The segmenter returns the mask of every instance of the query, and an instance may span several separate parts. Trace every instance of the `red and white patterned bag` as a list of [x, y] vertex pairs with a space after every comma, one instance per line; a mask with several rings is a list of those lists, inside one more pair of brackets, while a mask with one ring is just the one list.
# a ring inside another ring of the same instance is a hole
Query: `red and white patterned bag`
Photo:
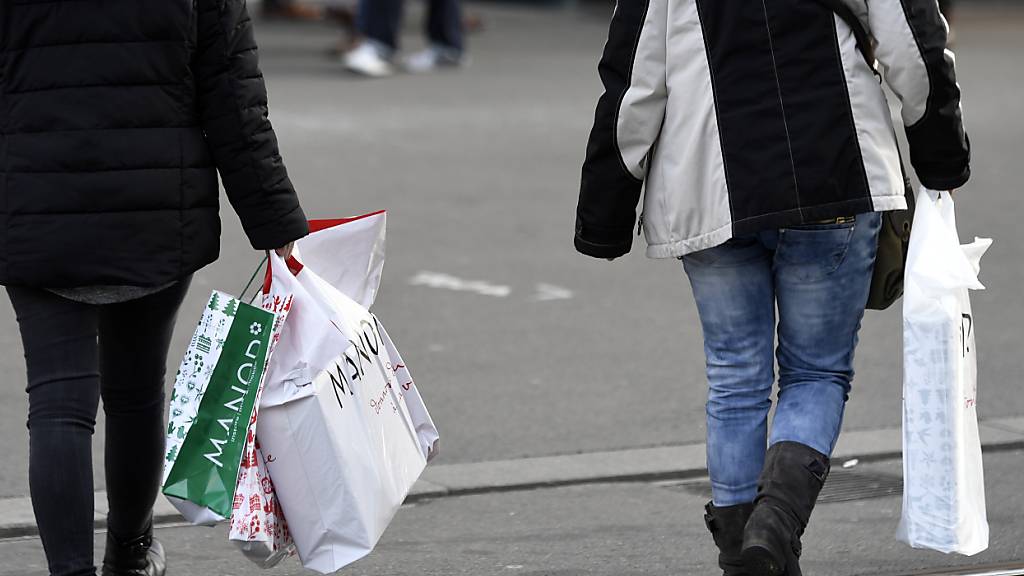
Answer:
[[234, 499], [229, 538], [240, 548], [244, 555], [262, 568], [271, 568], [287, 557], [295, 553], [295, 547], [272, 482], [267, 470], [265, 459], [253, 432], [254, 426], [249, 433], [246, 452]]
[[[231, 514], [229, 539], [239, 547], [244, 555], [262, 568], [271, 568], [287, 557], [295, 554], [295, 547], [267, 468], [267, 464], [255, 434], [261, 390], [248, 426], [245, 448], [241, 462]], [[276, 315], [270, 346], [271, 353], [279, 341], [282, 327], [293, 302], [291, 297], [283, 299], [279, 298], [266, 301], [262, 307]]]

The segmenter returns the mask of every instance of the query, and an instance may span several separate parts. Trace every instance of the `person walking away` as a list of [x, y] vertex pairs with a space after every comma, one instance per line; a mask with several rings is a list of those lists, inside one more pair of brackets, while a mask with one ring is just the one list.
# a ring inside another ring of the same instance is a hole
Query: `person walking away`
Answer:
[[[719, 564], [726, 576], [800, 574], [800, 539], [829, 470], [853, 376], [853, 359], [875, 259], [881, 212], [906, 208], [904, 180], [894, 131], [883, 91], [846, 22], [818, 0], [769, 0], [753, 3], [736, 0], [642, 0], [617, 3], [599, 71], [605, 90], [599, 101], [583, 167], [575, 233], [576, 250], [591, 257], [614, 259], [630, 251], [637, 206], [643, 192], [642, 226], [652, 258], [680, 258], [691, 285], [703, 330], [709, 389], [707, 405], [707, 459], [713, 494], [704, 517], [719, 551]], [[946, 51], [946, 27], [934, 0], [845, 0], [875, 38], [878, 65], [900, 102], [914, 169], [924, 186], [943, 191], [958, 188], [969, 179], [969, 144], [963, 128], [952, 54]], [[777, 405], [771, 430], [767, 425], [776, 361], [779, 367]]]
[[[337, 2], [333, 2], [325, 7], [325, 17], [338, 25], [341, 30], [341, 37], [327, 49], [327, 54], [332, 57], [342, 57], [359, 45], [362, 39], [356, 27], [358, 16], [358, 5], [355, 1], [342, 0]], [[470, 12], [463, 15], [462, 22], [462, 35], [465, 36], [482, 32], [486, 27], [484, 20], [479, 14]]]
[[318, 21], [324, 19], [325, 15], [325, 10], [321, 7], [315, 4], [310, 4], [293, 0], [263, 0], [261, 7], [261, 14], [264, 18], [303, 21]]
[[[360, 0], [356, 20], [356, 27], [361, 39], [354, 48], [345, 55], [344, 64], [349, 71], [368, 77], [385, 77], [395, 73], [394, 60], [398, 47], [404, 0]], [[404, 69], [416, 73], [428, 72], [444, 67], [452, 68], [461, 66], [464, 62], [464, 34], [460, 0], [427, 0], [428, 7], [425, 29], [430, 46], [405, 58]]]
[[307, 222], [284, 166], [268, 116], [266, 91], [258, 63], [257, 48], [244, 0], [198, 0], [194, 2], [55, 0], [44, 2], [3, 2], [0, 6], [0, 182], [0, 277], [16, 313], [26, 358], [30, 449], [29, 485], [35, 516], [52, 576], [95, 576], [93, 537], [94, 495], [91, 442], [100, 397], [106, 414], [105, 476], [109, 508], [103, 576], [161, 576], [166, 564], [162, 547], [152, 537], [152, 511], [161, 478], [164, 442], [163, 425], [165, 366], [175, 318], [193, 273], [219, 257], [218, 173], [254, 249], [288, 253], [293, 242], [308, 233]]

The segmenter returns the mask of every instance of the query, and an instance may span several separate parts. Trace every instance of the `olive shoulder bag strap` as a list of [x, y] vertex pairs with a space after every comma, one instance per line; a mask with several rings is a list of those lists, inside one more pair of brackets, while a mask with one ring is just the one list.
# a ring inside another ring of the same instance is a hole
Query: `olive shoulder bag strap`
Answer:
[[[882, 216], [882, 224], [879, 236], [877, 253], [867, 305], [868, 309], [885, 310], [903, 295], [904, 273], [915, 204], [912, 188], [901, 158], [900, 161], [904, 184], [904, 188], [908, 209], [884, 212]], [[853, 31], [859, 49], [870, 67], [875, 71], [875, 59], [872, 38], [863, 24], [842, 0], [817, 0], [842, 18]]]

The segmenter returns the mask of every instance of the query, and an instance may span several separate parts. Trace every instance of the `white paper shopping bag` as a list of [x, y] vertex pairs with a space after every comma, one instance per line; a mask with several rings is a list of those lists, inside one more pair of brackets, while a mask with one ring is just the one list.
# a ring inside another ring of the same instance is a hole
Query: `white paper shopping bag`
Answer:
[[[293, 295], [293, 304], [267, 377], [257, 430], [268, 467], [304, 567], [329, 574], [369, 554], [435, 451], [438, 435], [413, 381], [381, 323], [366, 307], [322, 279], [308, 262], [303, 266], [302, 242], [288, 264], [272, 253], [270, 280], [265, 288], [265, 299], [273, 299], [278, 291]], [[371, 303], [377, 287], [376, 281], [350, 283], [364, 302]], [[363, 271], [372, 272], [371, 258], [357, 258]], [[384, 218], [382, 213], [355, 221], [365, 225], [372, 217]], [[332, 229], [336, 241], [343, 242], [345, 236]], [[345, 267], [347, 263], [333, 258], [334, 266]]]
[[976, 554], [988, 548], [988, 536], [982, 458], [977, 419], [977, 380], [975, 326], [968, 291], [984, 289], [978, 278], [980, 258], [991, 244], [991, 239], [976, 239], [973, 244], [961, 246], [956, 229], [953, 200], [948, 193], [922, 189], [918, 197], [906, 268], [904, 302], [904, 366], [903, 455], [904, 477], [903, 511], [897, 537], [912, 546], [968, 555]]

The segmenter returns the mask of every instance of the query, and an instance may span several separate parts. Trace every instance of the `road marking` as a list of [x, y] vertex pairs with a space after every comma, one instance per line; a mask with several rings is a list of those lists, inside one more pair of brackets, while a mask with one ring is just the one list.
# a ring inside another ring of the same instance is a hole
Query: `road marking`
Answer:
[[952, 568], [936, 570], [925, 570], [908, 574], [905, 576], [1024, 576], [1024, 565], [1014, 563], [1010, 564], [981, 566], [973, 568], [969, 566], [960, 568]]
[[1010, 570], [1002, 570], [978, 572], [969, 572], [965, 571], [951, 572], [942, 574], [934, 573], [930, 573], [930, 576], [1020, 576], [1024, 575], [1024, 569], [1012, 569]]
[[408, 282], [413, 285], [464, 292], [470, 292], [482, 295], [501, 298], [508, 297], [511, 293], [511, 288], [507, 286], [494, 284], [479, 280], [465, 280], [448, 274], [428, 271], [421, 271]]
[[540, 283], [536, 287], [536, 294], [533, 300], [542, 302], [546, 301], [563, 300], [571, 299], [574, 295], [572, 291], [566, 288], [550, 284]]
[[[510, 296], [513, 288], [505, 285], [495, 284], [481, 280], [467, 280], [445, 273], [429, 271], [420, 271], [408, 281], [410, 285], [419, 286], [462, 292], [470, 292], [486, 296], [502, 298]], [[535, 302], [545, 302], [571, 299], [575, 296], [573, 291], [564, 287], [542, 282], [536, 284], [534, 294], [531, 299]]]

